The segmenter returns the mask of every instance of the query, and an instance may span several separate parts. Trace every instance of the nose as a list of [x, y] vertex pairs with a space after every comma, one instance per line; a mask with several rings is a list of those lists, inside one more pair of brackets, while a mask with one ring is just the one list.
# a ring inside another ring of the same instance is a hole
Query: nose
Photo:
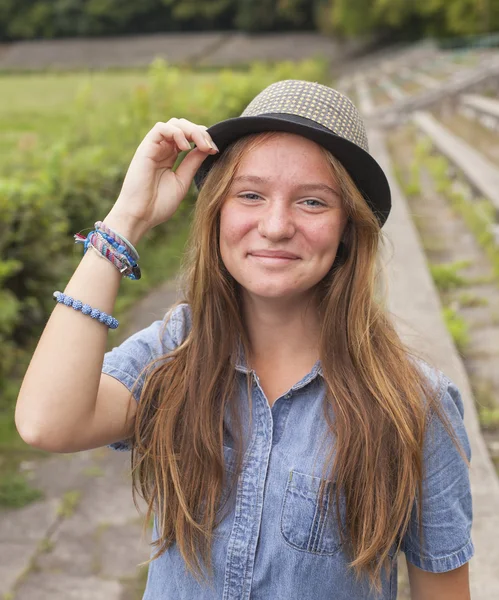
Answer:
[[270, 202], [261, 216], [258, 226], [258, 231], [262, 237], [266, 237], [269, 241], [276, 242], [285, 239], [292, 238], [295, 232], [295, 227], [291, 207], [284, 202], [277, 201], [275, 202]]

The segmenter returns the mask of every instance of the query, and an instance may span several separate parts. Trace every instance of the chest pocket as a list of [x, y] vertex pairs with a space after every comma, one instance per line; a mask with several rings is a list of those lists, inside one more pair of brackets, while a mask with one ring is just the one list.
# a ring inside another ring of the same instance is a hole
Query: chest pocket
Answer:
[[[341, 548], [340, 537], [336, 516], [336, 509], [333, 490], [331, 489], [334, 484], [330, 481], [298, 472], [293, 470], [289, 476], [284, 496], [281, 515], [281, 532], [286, 542], [296, 549], [322, 555], [333, 555]], [[345, 509], [343, 502], [340, 508], [341, 519], [344, 523]], [[319, 495], [322, 494], [322, 511], [320, 508]], [[328, 498], [331, 491], [333, 495], [332, 499]]]

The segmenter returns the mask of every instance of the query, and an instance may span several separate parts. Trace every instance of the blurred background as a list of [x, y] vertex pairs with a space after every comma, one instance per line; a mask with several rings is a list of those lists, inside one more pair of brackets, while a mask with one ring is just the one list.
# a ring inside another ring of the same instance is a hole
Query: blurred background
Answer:
[[[104, 449], [57, 457], [29, 448], [16, 433], [13, 410], [24, 372], [53, 306], [52, 291], [64, 289], [83, 254], [72, 238], [76, 231], [88, 232], [112, 207], [137, 144], [154, 123], [178, 116], [206, 125], [240, 114], [247, 103], [269, 83], [283, 79], [307, 79], [335, 87], [353, 99], [371, 129], [382, 134], [396, 182], [406, 199], [441, 303], [441, 315], [468, 374], [483, 439], [490, 459], [499, 472], [499, 116], [499, 0], [203, 0], [0, 0], [0, 596], [3, 600], [92, 599], [139, 600], [148, 570], [136, 566], [149, 557], [148, 539], [140, 539], [142, 520], [132, 503], [127, 456]], [[178, 268], [189, 225], [194, 190], [172, 220], [148, 233], [140, 249], [143, 276], [139, 283], [123, 280], [114, 314], [122, 326], [109, 334], [109, 348], [164, 314], [176, 294], [171, 282]], [[407, 581], [401, 564], [398, 598], [408, 599]]]

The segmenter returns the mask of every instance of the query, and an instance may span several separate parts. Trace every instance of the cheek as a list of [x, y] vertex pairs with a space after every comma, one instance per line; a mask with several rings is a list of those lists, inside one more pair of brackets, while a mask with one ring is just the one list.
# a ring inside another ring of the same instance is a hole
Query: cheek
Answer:
[[306, 240], [312, 253], [322, 258], [334, 260], [341, 233], [341, 229], [337, 226], [332, 227], [330, 223], [317, 223], [315, 226], [307, 228]]
[[253, 229], [253, 225], [250, 219], [249, 219], [239, 211], [232, 210], [228, 207], [224, 210], [222, 210], [220, 217], [220, 246], [223, 250], [224, 247], [233, 247], [242, 241], [249, 232]]

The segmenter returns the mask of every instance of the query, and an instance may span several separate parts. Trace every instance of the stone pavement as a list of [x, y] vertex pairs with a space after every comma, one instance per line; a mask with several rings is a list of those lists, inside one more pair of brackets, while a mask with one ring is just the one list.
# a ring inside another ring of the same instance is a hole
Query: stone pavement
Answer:
[[2, 514], [0, 522], [2, 563], [0, 567], [0, 589], [6, 598], [21, 600], [73, 599], [78, 600], [124, 600], [127, 589], [133, 584], [138, 563], [148, 559], [147, 544], [141, 540], [141, 520], [132, 502], [128, 472], [129, 454], [113, 452], [106, 449], [98, 449], [92, 451], [56, 456], [41, 462], [34, 472], [33, 483], [45, 492], [46, 500], [6, 514]]

